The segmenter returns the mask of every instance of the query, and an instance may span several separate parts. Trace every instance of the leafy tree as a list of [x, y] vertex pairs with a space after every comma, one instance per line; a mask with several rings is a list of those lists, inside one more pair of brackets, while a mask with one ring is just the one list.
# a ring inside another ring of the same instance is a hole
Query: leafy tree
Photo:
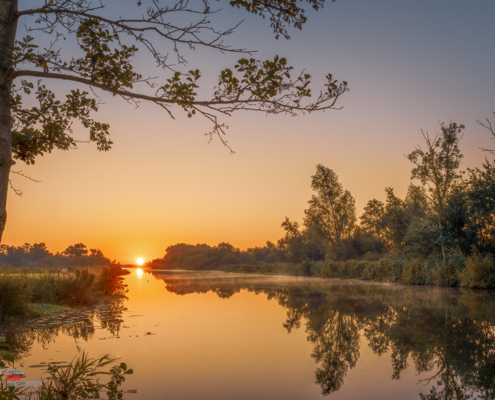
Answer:
[[39, 258], [52, 255], [48, 249], [45, 243], [36, 243], [31, 246], [30, 250], [30, 254], [34, 256]]
[[354, 230], [356, 222], [355, 199], [348, 190], [344, 190], [342, 184], [338, 181], [338, 177], [336, 173], [330, 169], [318, 163], [316, 174], [312, 176], [311, 187], [316, 192], [309, 201], [309, 207], [305, 211], [305, 225], [308, 227], [315, 225], [319, 228], [330, 244], [335, 245], [340, 241], [350, 236]]
[[90, 253], [89, 255], [93, 257], [104, 257], [104, 256], [103, 252], [99, 249], [90, 249]]
[[416, 256], [423, 259], [432, 256], [436, 258], [441, 257], [441, 249], [440, 236], [438, 224], [435, 216], [431, 215], [427, 218], [421, 219], [413, 219], [410, 223], [403, 239], [404, 241], [404, 251], [410, 256]]
[[379, 200], [373, 199], [368, 202], [361, 217], [361, 223], [360, 227], [364, 232], [372, 235], [378, 240], [376, 244], [382, 248], [391, 247], [397, 250], [401, 249], [406, 243], [406, 238], [409, 230], [412, 225], [426, 218], [428, 214], [428, 205], [425, 190], [421, 187], [411, 184], [408, 189], [405, 199], [403, 200], [396, 196], [392, 188], [385, 188], [387, 196], [385, 204]]
[[274, 243], [268, 241], [264, 247], [260, 247], [248, 248], [247, 252], [251, 254], [257, 261], [261, 261], [271, 263], [281, 259], [279, 251]]
[[386, 194], [387, 194], [385, 210], [384, 221], [386, 228], [386, 236], [389, 241], [396, 250], [400, 248], [404, 243], [404, 238], [406, 234], [408, 226], [407, 215], [403, 200], [396, 196], [392, 188], [389, 187], [385, 189]]
[[444, 240], [444, 231], [442, 225], [442, 220], [444, 216], [446, 205], [453, 190], [460, 179], [461, 175], [458, 170], [463, 156], [461, 153], [458, 145], [463, 136], [462, 132], [465, 127], [464, 125], [451, 122], [449, 125], [441, 124], [441, 133], [433, 138], [423, 132], [423, 136], [427, 145], [424, 150], [419, 146], [412, 152], [406, 156], [415, 166], [412, 171], [411, 179], [418, 179], [427, 189], [426, 197], [437, 218], [441, 239], [442, 256], [445, 263], [446, 259]]
[[[224, 40], [237, 26], [223, 30], [211, 25], [209, 16], [222, 10], [213, 10], [206, 1], [195, 7], [188, 2], [178, 1], [170, 6], [161, 6], [158, 1], [153, 0], [140, 17], [134, 14], [128, 18], [113, 16], [103, 12], [104, 2], [94, 4], [87, 0], [45, 0], [39, 8], [18, 10], [18, 0], [1, 0], [0, 16], [0, 239], [6, 223], [6, 202], [10, 171], [16, 159], [32, 165], [37, 157], [57, 149], [68, 150], [76, 147], [77, 140], [72, 136], [71, 123], [79, 121], [89, 132], [89, 141], [94, 142], [100, 151], [108, 151], [112, 144], [109, 135], [109, 125], [92, 119], [100, 107], [94, 90], [102, 90], [123, 98], [130, 102], [148, 101], [160, 106], [170, 117], [175, 109], [183, 109], [189, 117], [200, 114], [213, 126], [207, 134], [211, 139], [215, 134], [228, 147], [223, 137], [227, 126], [217, 118], [241, 110], [259, 111], [272, 114], [296, 114], [335, 108], [336, 101], [348, 89], [345, 81], [338, 83], [330, 74], [326, 75], [324, 89], [311, 101], [312, 92], [310, 88], [311, 75], [303, 72], [296, 76], [285, 58], [277, 56], [272, 60], [264, 61], [249, 57], [253, 51], [228, 45]], [[219, 72], [218, 84], [213, 89], [210, 97], [197, 99], [201, 70], [178, 71], [187, 63], [182, 51], [183, 47], [191, 49], [203, 47], [222, 52], [245, 54], [248, 58], [242, 58], [232, 67]], [[268, 16], [276, 37], [289, 38], [288, 27], [302, 28], [307, 19], [305, 11], [296, 0], [271, 0], [260, 2], [232, 0], [229, 5], [262, 17]], [[159, 69], [163, 69], [169, 76], [165, 79], [155, 80], [145, 77], [136, 70], [133, 60], [137, 52], [145, 48], [155, 60]], [[86, 85], [89, 90], [71, 89], [64, 99], [59, 99], [43, 82], [32, 83], [33, 78], [50, 81], [59, 80]], [[33, 15], [35, 24], [27, 27], [28, 31], [50, 35], [51, 45], [41, 50], [34, 36], [17, 37], [17, 26], [20, 20]], [[79, 54], [71, 58], [63, 56], [60, 41], [67, 36], [76, 40]], [[171, 45], [177, 57], [175, 63], [158, 50], [162, 43]], [[306, 0], [316, 11], [323, 6], [325, 0]], [[28, 108], [29, 97], [33, 98], [39, 105]], [[154, 89], [154, 95], [147, 94], [146, 85]], [[179, 14], [185, 18], [175, 18]], [[137, 7], [143, 4], [138, 0]]]
[[62, 253], [64, 255], [71, 257], [76, 257], [83, 256], [88, 254], [88, 251], [87, 246], [81, 243], [77, 243], [77, 244], [72, 245], [65, 249]]
[[407, 211], [411, 218], [417, 218], [421, 219], [426, 217], [430, 210], [429, 211], [428, 201], [425, 190], [423, 187], [410, 184], [405, 198], [405, 203]]
[[372, 234], [379, 238], [384, 237], [385, 233], [385, 207], [384, 203], [375, 199], [371, 199], [366, 205], [363, 213], [361, 217], [361, 227], [364, 231]]
[[304, 258], [303, 254], [304, 250], [304, 239], [302, 234], [299, 229], [299, 225], [298, 222], [291, 222], [289, 218], [286, 217], [285, 221], [281, 225], [285, 232], [285, 236], [279, 240], [277, 244], [279, 248], [284, 254], [287, 261], [297, 263], [301, 262]]
[[495, 166], [486, 159], [482, 168], [469, 169], [469, 177], [463, 186], [454, 191], [447, 204], [446, 210], [443, 221], [446, 237], [449, 243], [460, 248], [466, 256], [471, 254], [474, 248], [484, 253], [485, 252], [495, 253]]

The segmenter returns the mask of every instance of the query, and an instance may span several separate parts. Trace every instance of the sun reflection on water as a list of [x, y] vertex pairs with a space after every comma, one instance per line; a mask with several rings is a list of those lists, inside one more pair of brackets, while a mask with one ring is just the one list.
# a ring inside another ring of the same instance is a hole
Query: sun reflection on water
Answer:
[[136, 273], [139, 279], [141, 279], [143, 274], [143, 270], [140, 268], [139, 267], [136, 271]]

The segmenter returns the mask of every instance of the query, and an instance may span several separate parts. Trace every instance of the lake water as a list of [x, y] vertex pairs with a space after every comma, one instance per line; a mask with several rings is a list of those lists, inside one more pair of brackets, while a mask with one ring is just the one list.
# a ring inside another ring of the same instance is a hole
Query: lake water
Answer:
[[109, 354], [118, 357], [136, 372], [123, 384], [124, 389], [138, 389], [140, 393], [124, 395], [126, 399], [216, 400], [221, 399], [344, 399], [495, 399], [495, 297], [494, 293], [367, 283], [350, 281], [186, 271], [157, 271], [140, 274], [134, 269], [126, 278], [129, 299], [59, 317], [0, 327], [0, 333], [14, 349], [18, 357], [16, 368], [25, 368], [26, 380], [37, 380], [42, 377], [48, 363], [66, 363], [85, 348], [93, 357]]

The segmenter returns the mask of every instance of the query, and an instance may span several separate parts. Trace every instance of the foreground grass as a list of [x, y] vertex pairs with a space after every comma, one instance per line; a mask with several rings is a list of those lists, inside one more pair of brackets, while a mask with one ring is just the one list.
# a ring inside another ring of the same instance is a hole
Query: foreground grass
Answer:
[[[120, 388], [127, 376], [134, 373], [124, 362], [112, 367], [109, 371], [104, 370], [118, 360], [108, 355], [100, 358], [91, 358], [84, 352], [63, 367], [48, 366], [47, 377], [42, 380], [42, 385], [36, 389], [28, 388], [7, 386], [7, 381], [0, 379], [0, 400], [18, 400], [22, 399], [39, 400], [65, 400], [69, 399], [86, 400], [97, 400], [102, 399], [115, 400], [123, 398], [123, 392]], [[99, 378], [104, 375], [110, 376], [110, 380], [106, 383], [102, 383]]]
[[0, 268], [0, 321], [10, 320], [30, 316], [52, 315], [69, 310], [72, 307], [92, 304], [97, 302], [106, 296], [124, 295], [127, 290], [122, 277], [129, 273], [117, 264], [113, 264], [108, 267], [74, 269], [68, 273], [62, 273], [61, 268]]

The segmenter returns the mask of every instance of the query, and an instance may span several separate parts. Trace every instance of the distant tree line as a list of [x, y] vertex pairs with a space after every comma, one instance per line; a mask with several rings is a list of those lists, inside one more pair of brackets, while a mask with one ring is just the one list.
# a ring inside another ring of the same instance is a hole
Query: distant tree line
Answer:
[[64, 267], [79, 266], [106, 266], [111, 264], [110, 260], [104, 256], [101, 250], [97, 249], [89, 249], [82, 243], [77, 243], [66, 248], [63, 252], [51, 253], [47, 248], [46, 243], [36, 243], [32, 245], [27, 243], [21, 246], [9, 246], [4, 244], [0, 245], [0, 265], [11, 266], [45, 267], [54, 266]]
[[[440, 132], [433, 138], [423, 132], [425, 143], [406, 156], [412, 163], [411, 182], [404, 198], [399, 198], [391, 187], [385, 188], [386, 201], [372, 199], [366, 204], [363, 214], [357, 219], [354, 196], [343, 187], [334, 171], [320, 164], [311, 178], [311, 186], [314, 192], [305, 211], [302, 225], [287, 218], [282, 224], [286, 234], [276, 242], [242, 251], [225, 242], [217, 246], [179, 244], [167, 248], [164, 258], [152, 261], [151, 267], [191, 269], [228, 269], [221, 266], [242, 264], [239, 270], [258, 272], [290, 273], [304, 275], [367, 279], [448, 286], [495, 288], [495, 161], [486, 158], [481, 168], [460, 170], [462, 155], [459, 146], [465, 126], [452, 122], [440, 125]], [[485, 125], [495, 137], [491, 124]]]

